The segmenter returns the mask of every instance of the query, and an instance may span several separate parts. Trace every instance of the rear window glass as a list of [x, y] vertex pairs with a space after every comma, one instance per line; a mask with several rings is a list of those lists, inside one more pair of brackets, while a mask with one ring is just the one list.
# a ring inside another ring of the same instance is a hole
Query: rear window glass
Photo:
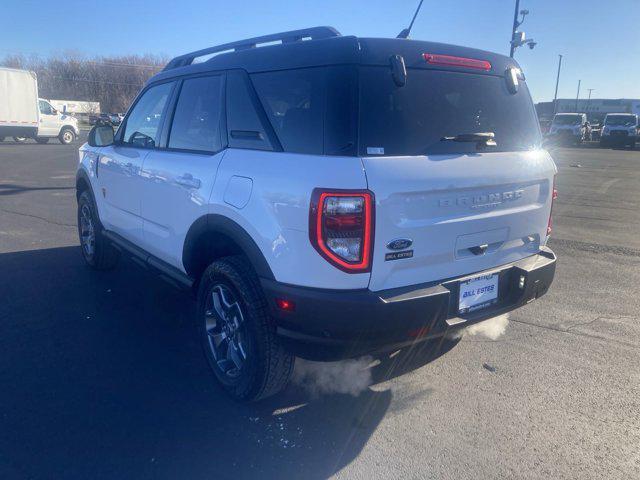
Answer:
[[285, 152], [333, 155], [355, 155], [355, 136], [357, 107], [355, 69], [351, 67], [319, 67], [255, 74], [251, 75], [253, 83], [271, 124]]
[[521, 80], [517, 94], [509, 93], [505, 77], [435, 70], [408, 70], [406, 86], [396, 87], [388, 68], [382, 67], [362, 67], [360, 71], [360, 143], [359, 150], [361, 155], [415, 155], [477, 152], [477, 143], [446, 141], [442, 137], [454, 137], [459, 135], [486, 132], [494, 132], [496, 145], [486, 147], [486, 151], [518, 151], [536, 148], [540, 142], [540, 133], [534, 108], [525, 83]]

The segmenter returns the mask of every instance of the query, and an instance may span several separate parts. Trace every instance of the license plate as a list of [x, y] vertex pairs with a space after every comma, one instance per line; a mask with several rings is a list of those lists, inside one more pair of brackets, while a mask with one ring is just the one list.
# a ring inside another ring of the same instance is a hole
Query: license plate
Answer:
[[497, 302], [498, 292], [498, 287], [499, 273], [478, 276], [465, 281], [460, 282], [459, 295], [459, 313], [469, 313], [489, 306]]

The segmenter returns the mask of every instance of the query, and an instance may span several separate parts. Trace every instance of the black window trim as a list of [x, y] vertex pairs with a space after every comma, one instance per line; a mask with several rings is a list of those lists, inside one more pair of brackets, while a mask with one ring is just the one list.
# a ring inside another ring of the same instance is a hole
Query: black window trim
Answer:
[[173, 84], [167, 101], [163, 109], [161, 116], [161, 121], [158, 129], [160, 142], [162, 139], [162, 134], [166, 120], [167, 111], [176, 89], [178, 81], [175, 77], [145, 86], [139, 93], [130, 107], [126, 115], [118, 129], [114, 138], [113, 146], [132, 148], [143, 150], [156, 150], [160, 148], [157, 144], [153, 147], [144, 147], [137, 145], [133, 145], [123, 141], [123, 138], [129, 118], [136, 106], [144, 95], [152, 88], [165, 84], [171, 83]]
[[[256, 113], [267, 138], [266, 139], [270, 146], [273, 152], [283, 152], [284, 150], [272, 124], [261, 102], [249, 73], [243, 69], [229, 69], [226, 73], [237, 73], [242, 76], [249, 93], [249, 99]], [[249, 150], [266, 151], [263, 149], [244, 147], [232, 147], [235, 149]], [[231, 131], [226, 131], [225, 134], [228, 140]], [[225, 90], [225, 106], [227, 101], [226, 88]], [[225, 122], [227, 117], [225, 116]]]

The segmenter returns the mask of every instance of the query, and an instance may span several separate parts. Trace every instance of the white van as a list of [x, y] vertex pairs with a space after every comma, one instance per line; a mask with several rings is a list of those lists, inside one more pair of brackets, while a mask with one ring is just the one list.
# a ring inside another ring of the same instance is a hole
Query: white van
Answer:
[[46, 143], [52, 138], [57, 138], [63, 144], [70, 144], [78, 137], [79, 131], [77, 119], [67, 114], [58, 112], [48, 101], [38, 98], [38, 92], [37, 79], [35, 73], [30, 71], [6, 68], [0, 68], [0, 142], [6, 137], [11, 137], [18, 142], [24, 142], [28, 138], [33, 138], [39, 143]]

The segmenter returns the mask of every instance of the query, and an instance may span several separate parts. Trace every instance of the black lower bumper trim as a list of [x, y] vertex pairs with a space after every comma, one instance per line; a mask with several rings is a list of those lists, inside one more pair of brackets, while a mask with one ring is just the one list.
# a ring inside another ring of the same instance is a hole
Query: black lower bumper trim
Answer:
[[[419, 341], [444, 335], [450, 330], [460, 328], [511, 311], [545, 294], [553, 280], [555, 272], [556, 255], [545, 246], [538, 254], [484, 272], [434, 283], [375, 292], [368, 290], [329, 290], [292, 286], [265, 279], [261, 282], [277, 325], [277, 332], [287, 348], [298, 356], [318, 360], [334, 360], [397, 348]], [[486, 308], [464, 315], [458, 314], [459, 281], [484, 273], [499, 273], [498, 299], [496, 303]], [[281, 297], [295, 303], [295, 311], [282, 311], [275, 302]]]

